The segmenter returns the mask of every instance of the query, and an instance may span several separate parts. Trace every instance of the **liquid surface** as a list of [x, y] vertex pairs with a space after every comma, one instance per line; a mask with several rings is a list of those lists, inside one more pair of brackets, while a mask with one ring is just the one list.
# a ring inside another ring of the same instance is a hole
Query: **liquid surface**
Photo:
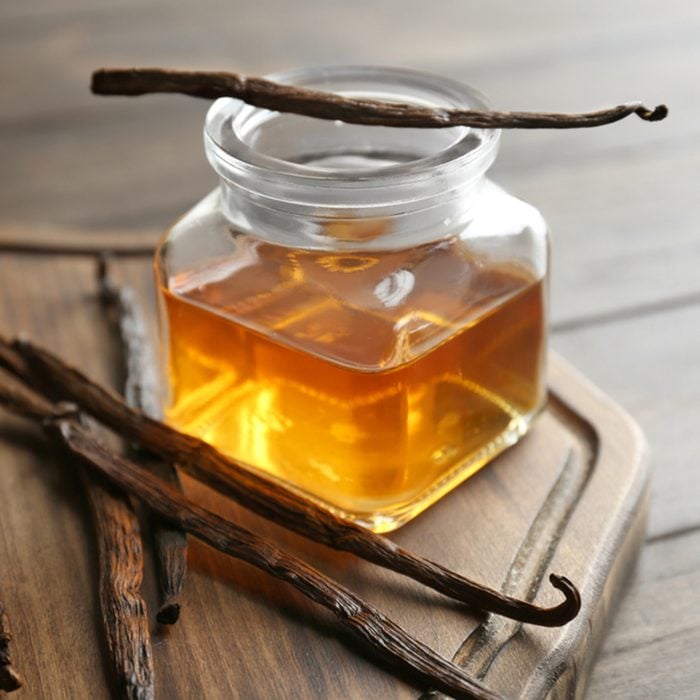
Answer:
[[288, 252], [278, 259], [276, 247], [261, 248], [198, 285], [185, 277], [160, 290], [169, 334], [169, 366], [172, 401], [168, 417], [178, 428], [201, 437], [226, 453], [290, 483], [346, 515], [379, 530], [389, 530], [418, 513], [520, 436], [543, 399], [544, 285], [513, 269], [485, 267], [482, 261], [468, 261], [437, 250], [398, 265], [393, 253], [369, 258]]

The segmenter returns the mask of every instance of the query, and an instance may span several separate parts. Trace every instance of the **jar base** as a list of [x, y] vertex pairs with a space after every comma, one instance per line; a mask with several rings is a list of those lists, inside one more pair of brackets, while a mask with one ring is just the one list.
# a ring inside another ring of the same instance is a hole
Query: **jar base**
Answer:
[[341, 518], [352, 522], [378, 534], [390, 533], [411, 521], [490, 462], [501, 453], [516, 443], [528, 432], [533, 421], [543, 408], [541, 406], [529, 413], [514, 417], [503, 431], [477, 451], [473, 453], [459, 463], [442, 478], [408, 502], [382, 508], [372, 511], [351, 511], [342, 509], [281, 479], [276, 479], [268, 473], [260, 471], [266, 478], [273, 478], [307, 499], [321, 506]]

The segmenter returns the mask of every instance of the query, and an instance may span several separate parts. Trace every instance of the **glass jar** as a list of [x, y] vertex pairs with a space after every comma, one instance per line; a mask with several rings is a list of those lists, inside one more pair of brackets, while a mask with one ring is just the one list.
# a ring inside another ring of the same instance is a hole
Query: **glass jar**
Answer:
[[[165, 413], [172, 424], [207, 441], [230, 456], [283, 482], [341, 515], [378, 532], [389, 531], [411, 519], [520, 438], [544, 403], [548, 245], [546, 224], [537, 210], [507, 193], [484, 177], [497, 152], [499, 131], [468, 128], [406, 129], [354, 125], [262, 110], [233, 99], [219, 99], [208, 112], [204, 133], [207, 158], [220, 177], [220, 186], [181, 218], [166, 235], [155, 257], [161, 325], [170, 389]], [[278, 81], [356, 96], [452, 108], [485, 109], [483, 98], [458, 82], [407, 70], [367, 67], [329, 67], [298, 70], [272, 77]]]

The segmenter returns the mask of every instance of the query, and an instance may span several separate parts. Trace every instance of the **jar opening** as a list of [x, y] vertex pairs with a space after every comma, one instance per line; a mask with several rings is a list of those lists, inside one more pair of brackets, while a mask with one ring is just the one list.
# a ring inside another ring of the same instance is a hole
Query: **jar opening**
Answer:
[[[280, 161], [276, 167], [292, 166], [297, 174], [321, 177], [371, 176], [382, 177], [384, 170], [439, 156], [462, 141], [463, 150], [479, 148], [481, 141], [466, 128], [421, 130], [358, 125], [335, 121], [318, 120], [292, 114], [270, 113], [264, 114], [243, 110], [232, 124], [236, 139], [260, 156]], [[388, 101], [389, 96], [364, 92], [355, 96]]]
[[[500, 131], [462, 127], [439, 129], [398, 128], [349, 124], [260, 109], [230, 98], [217, 99], [208, 113], [205, 126], [205, 146], [210, 163], [228, 186], [224, 195], [234, 216], [271, 222], [274, 216], [262, 215], [261, 208], [291, 218], [341, 219], [384, 218], [434, 209], [430, 219], [439, 222], [446, 218], [441, 210], [458, 200], [463, 209], [471, 199], [466, 191], [473, 189], [495, 158]], [[407, 103], [438, 108], [486, 109], [486, 102], [477, 92], [453, 80], [405, 69], [353, 66], [303, 68], [270, 77], [276, 81], [357, 97]], [[419, 224], [426, 229], [426, 217]], [[454, 220], [453, 212], [447, 218]]]

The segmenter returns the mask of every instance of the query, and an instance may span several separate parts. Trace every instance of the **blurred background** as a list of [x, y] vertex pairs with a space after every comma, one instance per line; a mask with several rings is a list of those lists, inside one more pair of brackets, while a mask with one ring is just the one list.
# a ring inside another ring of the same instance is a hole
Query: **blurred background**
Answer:
[[[664, 123], [648, 124], [633, 117], [615, 125], [590, 130], [507, 132], [491, 176], [506, 188], [540, 208], [553, 231], [552, 317], [554, 346], [634, 415], [650, 439], [655, 470], [654, 497], [648, 539], [640, 567], [595, 670], [589, 697], [691, 697], [700, 685], [700, 673], [689, 652], [700, 647], [700, 619], [696, 592], [700, 586], [700, 475], [695, 462], [700, 449], [700, 235], [696, 221], [700, 165], [699, 128], [700, 3], [683, 0], [590, 0], [586, 2], [477, 0], [289, 1], [284, 0], [171, 2], [148, 0], [3, 0], [0, 10], [0, 226], [103, 230], [162, 230], [214, 186], [215, 178], [204, 158], [201, 133], [208, 102], [177, 96], [153, 96], [136, 99], [91, 97], [88, 87], [91, 70], [104, 66], [153, 66], [227, 70], [258, 75], [304, 65], [335, 63], [391, 64], [436, 72], [476, 86], [500, 109], [586, 111], [630, 100], [668, 104], [672, 113]], [[672, 584], [673, 600], [659, 603]]]
[[[386, 0], [327, 1], [188, 2], [101, 0], [4, 0], [0, 12], [0, 155], [5, 165], [0, 176], [0, 208], [5, 222], [103, 228], [108, 227], [163, 228], [212, 186], [215, 180], [202, 154], [201, 131], [207, 102], [182, 97], [96, 98], [88, 90], [90, 72], [96, 67], [134, 65], [233, 70], [256, 75], [303, 65], [330, 63], [380, 63], [430, 70], [479, 87], [497, 108], [573, 111], [594, 109], [636, 99], [670, 104], [673, 117], [653, 126], [634, 119], [593, 131], [506, 133], [492, 177], [545, 212], [555, 236], [554, 321], [684, 293], [696, 275], [696, 264], [687, 247], [693, 245], [690, 203], [695, 193], [698, 150], [691, 147], [694, 137], [700, 5], [681, 0], [658, 3], [627, 0], [563, 3], [552, 0], [537, 2]], [[628, 254], [634, 255], [635, 266], [620, 263]], [[653, 265], [663, 254], [666, 266]]]

